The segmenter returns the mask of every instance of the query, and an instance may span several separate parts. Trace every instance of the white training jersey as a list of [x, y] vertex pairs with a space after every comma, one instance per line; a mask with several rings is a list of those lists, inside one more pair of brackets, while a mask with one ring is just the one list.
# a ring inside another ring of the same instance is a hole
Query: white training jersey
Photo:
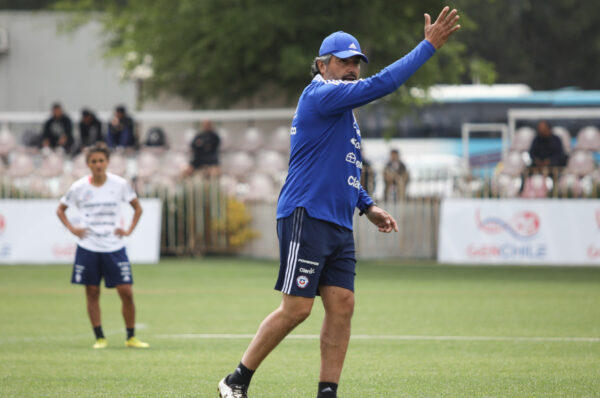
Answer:
[[60, 202], [69, 207], [76, 207], [80, 213], [80, 220], [76, 223], [78, 227], [87, 228], [87, 235], [82, 239], [78, 239], [78, 246], [88, 250], [98, 252], [113, 252], [121, 249], [125, 244], [123, 238], [115, 235], [115, 229], [123, 227], [121, 217], [121, 208], [122, 202], [129, 202], [138, 197], [130, 185], [124, 178], [111, 173], [107, 173], [107, 178], [104, 184], [98, 187], [91, 184], [91, 176], [83, 177], [72, 184], [66, 195], [61, 198]]

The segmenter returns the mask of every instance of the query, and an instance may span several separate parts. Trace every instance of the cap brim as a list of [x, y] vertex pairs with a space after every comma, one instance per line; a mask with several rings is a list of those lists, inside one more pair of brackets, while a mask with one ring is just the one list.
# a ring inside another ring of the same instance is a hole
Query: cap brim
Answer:
[[365, 55], [358, 51], [352, 50], [343, 50], [345, 51], [335, 52], [331, 54], [335, 56], [342, 59], [349, 58], [353, 56], [359, 56], [367, 63], [369, 62], [367, 57]]

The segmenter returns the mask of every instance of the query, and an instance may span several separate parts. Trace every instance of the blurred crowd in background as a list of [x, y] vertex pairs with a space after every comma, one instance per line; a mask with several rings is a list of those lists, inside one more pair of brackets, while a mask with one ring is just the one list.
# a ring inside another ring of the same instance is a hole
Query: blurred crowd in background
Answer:
[[[246, 201], [262, 201], [275, 202], [286, 175], [289, 155], [289, 127], [281, 126], [271, 131], [262, 131], [253, 126], [233, 133], [205, 119], [197, 129], [189, 129], [183, 132], [184, 139], [171, 144], [168, 132], [159, 126], [153, 126], [142, 132], [124, 105], [116, 106], [109, 120], [100, 120], [92, 109], [83, 108], [76, 124], [59, 103], [54, 103], [48, 118], [38, 131], [25, 131], [18, 140], [4, 125], [0, 131], [0, 173], [3, 177], [3, 197], [58, 197], [77, 179], [89, 173], [84, 154], [85, 148], [99, 141], [105, 142], [112, 151], [109, 170], [130, 180], [140, 195], [153, 195], [158, 190], [175, 193], [180, 182], [190, 179], [203, 178], [218, 180], [223, 194]], [[600, 151], [600, 130], [594, 126], [588, 126], [573, 134], [564, 128], [542, 120], [534, 128], [525, 126], [518, 128], [512, 140], [508, 154], [495, 168], [486, 188], [484, 179], [472, 179], [469, 185], [459, 184], [455, 195], [540, 198], [551, 197], [597, 197], [600, 192], [600, 173], [594, 155]], [[379, 177], [367, 158], [363, 158], [362, 186], [379, 200], [395, 201], [408, 199], [409, 184], [423, 184], [411, 172], [398, 149], [392, 147]], [[377, 181], [382, 185], [376, 194]]]
[[571, 134], [565, 127], [551, 125], [548, 121], [540, 120], [537, 124], [537, 128], [521, 127], [516, 130], [508, 155], [496, 166], [496, 172], [492, 181], [492, 190], [494, 195], [505, 197], [543, 198], [550, 196], [571, 197], [600, 197], [600, 170], [597, 166], [594, 154], [600, 152], [600, 130], [594, 126], [583, 127], [576, 133], [574, 141]]

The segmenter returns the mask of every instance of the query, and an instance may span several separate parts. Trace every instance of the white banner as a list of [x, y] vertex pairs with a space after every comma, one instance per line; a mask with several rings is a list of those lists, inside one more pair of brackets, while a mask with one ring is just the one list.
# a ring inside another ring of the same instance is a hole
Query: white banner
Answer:
[[517, 264], [590, 265], [600, 266], [600, 200], [563, 200], [543, 199], [539, 200], [475, 199], [445, 199], [442, 203], [440, 220], [438, 254], [438, 261], [444, 263], [501, 264]]
[[[59, 204], [59, 200], [15, 200], [0, 200], [0, 264], [16, 264], [21, 263], [36, 264], [71, 263], [74, 259], [77, 237], [70, 233], [62, 224], [58, 218], [56, 212]], [[125, 238], [127, 255], [132, 263], [157, 263], [159, 259], [162, 206], [159, 199], [139, 199], [143, 210], [142, 216], [136, 228], [130, 237]], [[122, 214], [123, 226], [127, 228], [133, 216], [133, 208], [127, 204], [122, 204]], [[65, 213], [71, 222], [78, 218], [78, 209], [70, 207]]]

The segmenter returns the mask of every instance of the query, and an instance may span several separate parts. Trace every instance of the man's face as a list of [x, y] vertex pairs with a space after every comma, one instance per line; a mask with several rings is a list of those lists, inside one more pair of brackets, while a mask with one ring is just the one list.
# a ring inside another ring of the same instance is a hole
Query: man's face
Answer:
[[545, 122], [540, 122], [538, 125], [538, 132], [539, 136], [543, 138], [547, 138], [551, 136], [552, 134], [552, 132], [550, 126]]
[[60, 118], [62, 115], [63, 114], [62, 109], [61, 107], [54, 107], [52, 110], [53, 117], [56, 118]]
[[319, 70], [324, 79], [329, 80], [348, 80], [350, 81], [359, 79], [360, 73], [360, 63], [361, 59], [360, 56], [354, 56], [342, 59], [332, 55], [331, 59], [328, 65], [319, 62]]

